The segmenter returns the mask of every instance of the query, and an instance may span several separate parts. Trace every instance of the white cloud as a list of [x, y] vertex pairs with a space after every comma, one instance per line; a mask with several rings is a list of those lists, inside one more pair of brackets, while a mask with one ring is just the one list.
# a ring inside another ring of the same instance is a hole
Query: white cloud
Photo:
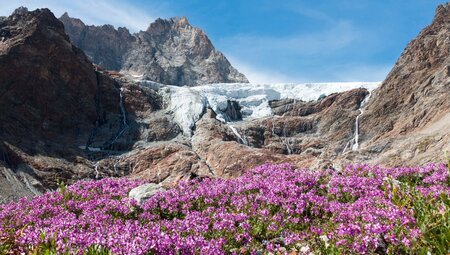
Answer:
[[332, 72], [334, 77], [339, 81], [357, 81], [372, 82], [383, 81], [386, 77], [390, 70], [392, 69], [393, 65], [353, 65], [355, 66], [342, 68], [342, 70], [337, 70]]
[[374, 82], [383, 81], [392, 68], [392, 65], [358, 65], [336, 66], [314, 71], [314, 73], [304, 73], [308, 71], [299, 70], [294, 77], [281, 71], [269, 69], [241, 61], [240, 59], [233, 57], [227, 57], [235, 68], [246, 76], [251, 83], [260, 84], [285, 83], [319, 82]]
[[68, 0], [19, 0], [15, 1], [7, 0], [0, 0], [0, 4], [2, 7], [0, 11], [0, 15], [7, 16], [11, 14], [13, 10], [20, 6], [28, 7], [31, 11], [37, 8], [48, 8], [58, 17], [67, 11], [71, 17], [79, 18], [85, 23], [91, 25], [96, 25], [111, 24], [117, 27], [122, 26], [129, 28], [132, 32], [136, 32], [140, 30], [145, 30], [152, 21], [154, 21], [157, 16], [161, 16], [162, 9], [157, 6], [151, 9], [154, 12], [159, 12], [150, 14], [148, 11], [140, 9], [138, 7], [115, 0], [98, 0], [94, 1], [88, 0], [78, 0], [74, 1]]
[[299, 82], [299, 79], [295, 78], [274, 70], [261, 69], [244, 62], [235, 57], [231, 56], [227, 56], [227, 58], [230, 62], [238, 71], [242, 73], [246, 76], [250, 83], [259, 84], [284, 83]]
[[232, 56], [239, 56], [231, 59], [235, 67], [246, 75], [251, 82], [261, 83], [296, 82], [311, 82], [382, 81], [392, 67], [390, 64], [383, 65], [358, 63], [351, 55], [353, 51], [365, 47], [370, 47], [370, 34], [348, 21], [334, 21], [327, 16], [309, 10], [306, 15], [315, 16], [322, 20], [326, 20], [327, 26], [320, 30], [308, 33], [280, 37], [272, 36], [260, 36], [244, 35], [225, 38], [219, 41], [220, 48]]
[[229, 45], [230, 48], [237, 47], [244, 49], [253, 54], [259, 54], [273, 51], [277, 51], [302, 55], [310, 55], [331, 53], [350, 45], [356, 40], [362, 38], [363, 34], [349, 22], [345, 21], [340, 21], [331, 26], [326, 29], [311, 33], [280, 37], [270, 36], [263, 36], [241, 35], [220, 39], [220, 45]]
[[287, 4], [287, 5], [283, 7], [285, 8], [296, 13], [308, 18], [318, 20], [327, 23], [334, 23], [335, 21], [334, 19], [325, 13], [321, 11], [319, 11], [315, 9], [309, 8], [303, 5], [299, 6], [297, 2], [296, 5], [291, 5]]

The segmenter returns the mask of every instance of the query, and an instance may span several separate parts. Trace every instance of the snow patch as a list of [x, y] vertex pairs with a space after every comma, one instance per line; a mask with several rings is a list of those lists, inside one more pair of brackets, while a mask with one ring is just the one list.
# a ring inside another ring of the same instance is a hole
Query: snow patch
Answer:
[[170, 103], [168, 107], [169, 111], [173, 113], [174, 119], [181, 128], [184, 134], [188, 136], [192, 136], [192, 130], [195, 125], [196, 121], [199, 120], [202, 115], [205, 111], [208, 102], [205, 96], [204, 96], [199, 92], [189, 87], [183, 87], [169, 86], [170, 92]]
[[77, 147], [83, 150], [87, 150], [93, 152], [98, 152], [102, 151], [102, 149], [97, 147], [87, 147], [84, 145], [79, 146]]

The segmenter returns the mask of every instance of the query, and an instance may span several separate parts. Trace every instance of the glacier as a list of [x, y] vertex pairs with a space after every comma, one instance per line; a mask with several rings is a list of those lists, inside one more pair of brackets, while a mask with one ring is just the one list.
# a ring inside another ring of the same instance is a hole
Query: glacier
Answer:
[[289, 83], [267, 84], [233, 83], [221, 83], [204, 85], [193, 87], [167, 85], [157, 84], [147, 81], [141, 81], [138, 83], [144, 86], [158, 89], [168, 103], [168, 110], [173, 116], [175, 121], [181, 128], [186, 136], [191, 136], [196, 123], [206, 110], [207, 107], [212, 108], [217, 115], [216, 118], [224, 123], [229, 122], [229, 118], [225, 113], [230, 101], [234, 101], [238, 103], [241, 108], [241, 112], [243, 120], [249, 120], [273, 116], [273, 113], [268, 103], [273, 100], [290, 99], [306, 101], [310, 101], [317, 100], [321, 97], [336, 93], [358, 88], [365, 88], [370, 92], [379, 86], [382, 82], [340, 82], [318, 83]]

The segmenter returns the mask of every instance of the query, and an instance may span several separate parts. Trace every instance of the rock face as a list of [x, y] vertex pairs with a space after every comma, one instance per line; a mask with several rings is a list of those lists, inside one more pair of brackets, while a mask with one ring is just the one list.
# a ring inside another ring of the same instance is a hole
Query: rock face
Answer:
[[[197, 125], [192, 141], [192, 146], [194, 150], [218, 176], [231, 177], [236, 177], [249, 168], [268, 162], [277, 163], [288, 162], [299, 167], [329, 167], [329, 162], [325, 160], [335, 157], [342, 152], [347, 142], [353, 135], [353, 125], [360, 103], [368, 93], [365, 89], [357, 89], [348, 92], [333, 94], [320, 101], [312, 102], [296, 102], [289, 100], [285, 100], [271, 103], [274, 107], [275, 116], [242, 123], [236, 126], [241, 138], [236, 136], [229, 127], [229, 125], [216, 120], [214, 114], [205, 114]], [[247, 142], [243, 144], [242, 140]]]
[[131, 45], [136, 39], [129, 33], [128, 29], [120, 27], [116, 30], [112, 25], [104, 25], [99, 27], [93, 26], [86, 26], [80, 19], [70, 18], [66, 12], [60, 18], [64, 25], [66, 33], [68, 34], [73, 44], [82, 49], [91, 61], [109, 70], [120, 70], [124, 61], [123, 57], [131, 49]]
[[[109, 168], [103, 173], [99, 173], [98, 160], [131, 148], [137, 142], [148, 136], [150, 140], [166, 139], [177, 136], [179, 130], [168, 116], [157, 117], [162, 107], [162, 98], [153, 90], [122, 82], [101, 71], [97, 71], [82, 51], [71, 44], [62, 24], [48, 9], [40, 9], [30, 12], [25, 8], [19, 8], [12, 15], [0, 22], [0, 112], [0, 181], [2, 188], [0, 199], [4, 201], [56, 188], [58, 182], [70, 183], [79, 179], [110, 175], [118, 176], [126, 174], [128, 169], [124, 169], [120, 172]], [[153, 132], [148, 131], [154, 118], [167, 123], [166, 128]]]
[[[450, 107], [450, 103], [448, 99], [450, 88], [450, 42], [448, 38], [450, 33], [450, 4], [438, 6], [433, 23], [421, 31], [417, 38], [410, 42], [379, 89], [374, 95], [374, 98], [367, 107], [367, 113], [362, 120], [363, 126], [370, 127], [371, 132], [367, 132], [374, 138], [406, 134], [415, 129], [423, 127], [442, 113], [447, 112]], [[382, 117], [383, 122], [379, 121]]]
[[438, 5], [433, 22], [420, 32], [418, 36], [409, 43], [382, 85], [374, 94], [367, 106], [364, 114], [361, 119], [361, 130], [367, 143], [367, 152], [376, 153], [382, 150], [381, 155], [377, 156], [374, 162], [394, 165], [406, 163], [411, 164], [422, 164], [433, 160], [441, 162], [444, 158], [444, 151], [450, 150], [450, 103], [448, 99], [450, 95], [450, 42], [449, 38], [450, 32], [450, 4]]
[[223, 54], [215, 50], [211, 42], [202, 30], [192, 27], [185, 17], [168, 19], [158, 19], [149, 26], [147, 30], [131, 35], [126, 28], [115, 29], [111, 25], [97, 26], [86, 26], [81, 20], [70, 18], [66, 12], [60, 19], [63, 23], [73, 44], [85, 51], [91, 61], [107, 69], [125, 72], [141, 76], [145, 79], [165, 84], [195, 86], [195, 85], [211, 83], [248, 82], [245, 76], [234, 69]]

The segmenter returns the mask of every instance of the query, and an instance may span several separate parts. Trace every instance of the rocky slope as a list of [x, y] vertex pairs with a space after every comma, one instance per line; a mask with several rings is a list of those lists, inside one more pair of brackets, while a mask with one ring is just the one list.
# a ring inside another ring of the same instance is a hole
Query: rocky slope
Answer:
[[[49, 188], [55, 188], [58, 181], [70, 182], [82, 178], [92, 178], [96, 176], [94, 163], [96, 158], [130, 148], [134, 142], [146, 135], [151, 126], [146, 124], [146, 120], [138, 118], [143, 114], [155, 111], [161, 108], [161, 100], [152, 90], [141, 88], [126, 89], [126, 84], [122, 84], [94, 67], [82, 51], [71, 44], [62, 24], [48, 9], [40, 9], [30, 12], [25, 8], [20, 8], [0, 23], [1, 40], [0, 45], [0, 166], [1, 200], [9, 199], [37, 193]], [[133, 100], [137, 100], [136, 107], [122, 107], [124, 95]], [[164, 130], [158, 132], [159, 137], [164, 138]], [[171, 122], [166, 117], [160, 117], [163, 121]], [[103, 155], [96, 155], [101, 147]]]
[[419, 35], [409, 43], [380, 88], [375, 91], [371, 100], [367, 104], [365, 112], [361, 119], [361, 130], [363, 140], [367, 141], [364, 145], [365, 149], [362, 154], [373, 162], [391, 165], [410, 164], [421, 164], [431, 161], [444, 161], [444, 151], [450, 151], [450, 103], [449, 99], [450, 93], [450, 42], [449, 38], [450, 32], [450, 4], [438, 6], [432, 23], [421, 31]]
[[185, 17], [166, 19], [158, 19], [149, 26], [147, 30], [131, 35], [126, 28], [114, 29], [112, 25], [96, 26], [86, 26], [81, 20], [69, 17], [66, 12], [60, 19], [63, 23], [73, 44], [85, 51], [91, 61], [109, 70], [121, 71], [140, 76], [144, 79], [166, 84], [195, 86], [201, 84], [224, 82], [248, 82], [245, 76], [234, 69], [223, 54], [215, 49], [211, 42], [202, 30], [192, 27]]

